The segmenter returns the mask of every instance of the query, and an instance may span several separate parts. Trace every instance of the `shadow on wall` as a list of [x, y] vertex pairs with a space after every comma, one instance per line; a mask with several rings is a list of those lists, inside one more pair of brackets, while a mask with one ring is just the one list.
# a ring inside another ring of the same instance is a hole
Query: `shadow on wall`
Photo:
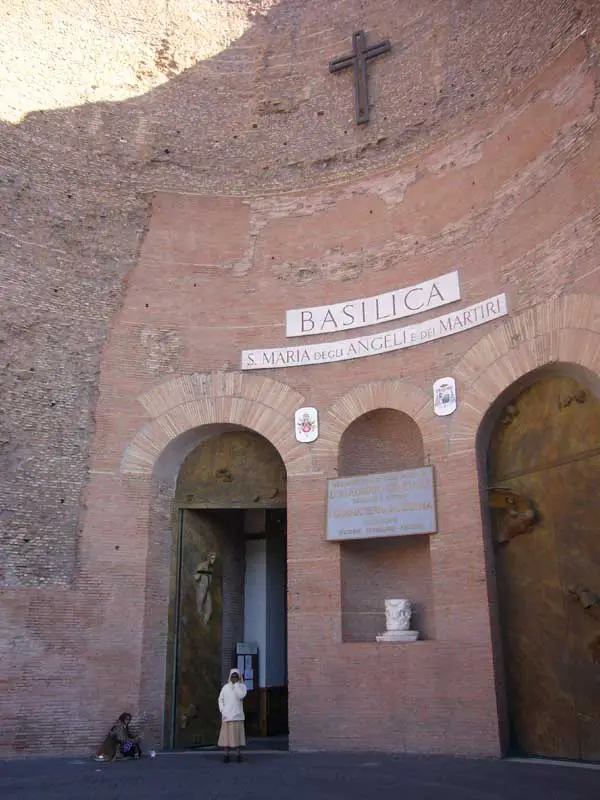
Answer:
[[[144, 57], [154, 59], [154, 78], [159, 73], [167, 82], [142, 96], [120, 102], [87, 103], [74, 108], [30, 113], [18, 126], [0, 122], [0, 151], [7, 156], [0, 167], [0, 252], [3, 263], [3, 283], [10, 290], [2, 293], [3, 334], [0, 338], [3, 405], [0, 456], [3, 480], [0, 486], [0, 504], [7, 509], [0, 520], [11, 528], [2, 580], [5, 586], [71, 586], [74, 577], [76, 544], [88, 458], [94, 427], [93, 411], [97, 398], [101, 354], [113, 319], [121, 305], [126, 279], [136, 263], [147, 225], [153, 188], [187, 185], [191, 189], [216, 188], [227, 164], [235, 165], [233, 172], [244, 173], [244, 145], [236, 146], [251, 130], [257, 141], [261, 133], [248, 120], [256, 116], [256, 106], [242, 99], [253, 94], [256, 80], [255, 58], [269, 51], [267, 13], [253, 14], [258, 9], [276, 8], [277, 1], [250, 4], [246, 20], [211, 26], [209, 15], [196, 21], [202, 33], [208, 27], [214, 32], [213, 53], [223, 41], [222, 51], [175, 77], [167, 55], [169, 37], [141, 48], [138, 85], [144, 85]], [[0, 115], [14, 116], [15, 108], [5, 87]], [[118, 84], [131, 65], [115, 63], [112, 71]], [[225, 151], [219, 160], [213, 148], [226, 137]], [[135, 29], [140, 28], [138, 6], [128, 22]], [[174, 368], [166, 357], [158, 367], [168, 373]], [[209, 4], [219, 16], [226, 4]], [[237, 36], [240, 49], [231, 53], [231, 42]], [[126, 85], [114, 90], [133, 93], [134, 88]], [[116, 50], [123, 44], [113, 29]], [[33, 91], [33, 101], [42, 102], [39, 92]], [[154, 21], [149, 15], [148, 26], [151, 34]], [[192, 51], [198, 42], [187, 42]], [[105, 42], [109, 60], [110, 41]]]

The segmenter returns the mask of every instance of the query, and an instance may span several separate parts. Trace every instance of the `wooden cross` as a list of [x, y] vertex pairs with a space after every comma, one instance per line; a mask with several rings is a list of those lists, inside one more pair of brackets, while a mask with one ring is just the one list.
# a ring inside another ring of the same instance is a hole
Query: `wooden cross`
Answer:
[[391, 44], [388, 39], [370, 47], [366, 47], [366, 33], [362, 30], [353, 34], [352, 41], [352, 54], [336, 58], [329, 63], [329, 69], [330, 73], [341, 71], [353, 67], [354, 73], [356, 120], [356, 124], [364, 124], [369, 122], [369, 105], [366, 64], [370, 60], [391, 50]]

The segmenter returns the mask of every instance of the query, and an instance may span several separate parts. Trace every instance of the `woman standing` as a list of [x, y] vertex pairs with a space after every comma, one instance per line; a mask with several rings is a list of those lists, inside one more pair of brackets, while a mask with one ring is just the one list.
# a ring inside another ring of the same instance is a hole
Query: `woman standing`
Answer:
[[230, 750], [234, 748], [237, 752], [237, 762], [242, 761], [241, 749], [246, 743], [244, 724], [245, 717], [243, 707], [243, 700], [247, 693], [247, 689], [241, 678], [240, 672], [236, 669], [231, 669], [229, 676], [229, 682], [222, 687], [218, 700], [218, 704], [222, 719], [222, 723], [218, 742], [219, 746], [225, 748], [224, 763], [230, 763]]

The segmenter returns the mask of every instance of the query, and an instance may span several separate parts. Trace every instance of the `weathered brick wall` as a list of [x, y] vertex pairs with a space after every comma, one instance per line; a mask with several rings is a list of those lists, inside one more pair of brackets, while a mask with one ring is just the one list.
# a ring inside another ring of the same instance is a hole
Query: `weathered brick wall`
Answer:
[[[108, 16], [90, 2], [88, 25], [82, 25], [81, 10], [57, 1], [53, 16], [65, 23], [57, 27], [40, 9], [34, 16], [23, 2], [6, 9], [1, 35], [10, 64], [0, 101], [1, 200], [2, 340], [1, 496], [6, 547], [4, 585], [69, 585], [73, 575], [78, 525], [97, 394], [100, 355], [145, 231], [149, 196], [160, 188], [223, 194], [286, 190], [369, 172], [393, 163], [454, 131], [466, 131], [506, 102], [584, 28], [592, 49], [597, 25], [595, 2], [493, 0], [477, 3], [370, 2], [366, 11], [358, 0], [304, 2], [173, 3], [167, 16], [154, 0], [129, 5], [125, 0]], [[327, 73], [328, 59], [347, 51], [356, 24], [364, 25], [371, 41], [386, 36], [394, 42], [394, 50], [371, 68], [374, 111], [369, 126], [354, 126], [351, 76]], [[332, 280], [357, 276], [394, 257], [384, 252], [356, 259], [339, 237], [333, 236], [331, 259], [291, 266], [284, 235], [281, 248], [269, 252], [279, 277], [309, 287], [324, 269]], [[149, 359], [159, 373], [175, 369], [174, 358], [159, 356], [177, 344], [149, 331], [144, 340]], [[467, 137], [438, 165], [440, 170], [472, 161], [476, 155]], [[418, 246], [409, 235], [402, 251], [408, 255]], [[414, 179], [389, 190], [398, 197]], [[352, 226], [373, 209], [360, 208]], [[251, 269], [242, 259], [235, 274]]]
[[357, 419], [345, 432], [341, 440], [338, 471], [339, 476], [363, 475], [375, 472], [383, 472], [415, 468], [424, 465], [423, 440], [417, 424], [409, 416], [390, 409], [381, 409], [366, 414]]
[[[594, 1], [403, 3], [346, 1], [323, 3], [279, 2], [236, 28], [218, 52], [141, 97], [55, 109], [31, 102], [28, 118], [0, 123], [0, 262], [2, 266], [2, 391], [0, 443], [4, 578], [3, 612], [9, 632], [2, 656], [11, 682], [5, 729], [10, 752], [65, 750], [95, 740], [103, 730], [108, 706], [135, 705], [143, 678], [156, 698], [164, 671], [164, 636], [151, 633], [166, 613], [167, 581], [147, 578], [169, 569], [171, 553], [164, 540], [169, 485], [154, 486], [142, 475], [120, 476], [119, 462], [139, 429], [156, 416], [135, 399], [170, 376], [236, 370], [241, 348], [284, 344], [284, 309], [382, 292], [458, 266], [465, 303], [506, 289], [512, 316], [570, 293], [598, 292], [597, 84], [598, 10]], [[366, 675], [372, 666], [371, 645], [341, 644], [338, 550], [322, 543], [324, 476], [334, 474], [334, 461], [315, 462], [304, 478], [289, 478], [297, 494], [290, 501], [290, 678], [293, 742], [300, 747], [325, 738], [330, 746], [359, 746], [356, 718], [380, 731], [383, 747], [410, 698], [417, 698], [412, 727], [402, 720], [396, 747], [471, 752], [476, 745], [491, 753], [496, 737], [487, 608], [481, 609], [483, 566], [478, 503], [473, 498], [473, 437], [452, 420], [441, 422], [425, 448], [439, 467], [441, 534], [431, 545], [436, 640], [402, 652], [395, 662], [382, 650], [378, 664], [402, 690], [384, 726], [375, 714], [378, 696], [353, 695], [341, 720], [323, 719], [323, 698], [338, 698], [334, 676], [339, 664]], [[432, 380], [457, 367], [466, 393], [480, 364], [467, 355], [488, 333], [480, 329], [400, 354], [388, 354], [345, 365], [273, 371], [270, 376], [323, 410], [358, 384], [403, 378], [429, 395]], [[374, 112], [368, 127], [354, 127], [350, 76], [328, 75], [326, 61], [346, 50], [358, 21], [373, 40], [387, 36], [395, 49], [370, 68]], [[503, 387], [530, 356], [518, 350], [532, 327], [514, 325], [512, 362], [483, 386]], [[222, 408], [254, 427], [268, 424], [237, 402]], [[447, 672], [455, 676], [452, 702], [424, 705], [425, 696], [443, 697]], [[125, 39], [138, 27], [125, 6], [117, 26]], [[38, 51], [23, 32], [23, 63], [32, 64]], [[480, 394], [470, 385], [464, 414], [477, 413]], [[111, 671], [115, 653], [128, 680], [115, 683]], [[564, 353], [587, 356], [585, 337]], [[35, 77], [53, 95], [50, 74]], [[123, 601], [132, 613], [115, 626]], [[110, 52], [110, 34], [98, 37], [99, 46]], [[439, 731], [453, 724], [452, 744]], [[56, 719], [73, 720], [57, 734]]]

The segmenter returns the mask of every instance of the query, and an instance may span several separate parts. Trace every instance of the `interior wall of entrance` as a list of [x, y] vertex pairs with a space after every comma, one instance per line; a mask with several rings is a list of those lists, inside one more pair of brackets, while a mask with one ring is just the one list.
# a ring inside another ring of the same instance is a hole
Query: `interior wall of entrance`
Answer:
[[494, 411], [496, 418], [487, 449], [487, 501], [489, 505], [506, 690], [510, 749], [523, 754], [591, 760], [600, 759], [600, 536], [597, 529], [600, 515], [600, 402], [584, 382], [555, 367], [552, 373], [542, 371], [514, 388]]
[[185, 460], [179, 472], [175, 496], [174, 540], [175, 564], [172, 583], [166, 694], [166, 730], [172, 747], [198, 747], [216, 744], [220, 720], [216, 703], [218, 692], [233, 665], [244, 670], [248, 691], [245, 707], [249, 735], [287, 733], [286, 521], [286, 473], [279, 454], [265, 439], [249, 431], [237, 430], [218, 434], [198, 445]]

